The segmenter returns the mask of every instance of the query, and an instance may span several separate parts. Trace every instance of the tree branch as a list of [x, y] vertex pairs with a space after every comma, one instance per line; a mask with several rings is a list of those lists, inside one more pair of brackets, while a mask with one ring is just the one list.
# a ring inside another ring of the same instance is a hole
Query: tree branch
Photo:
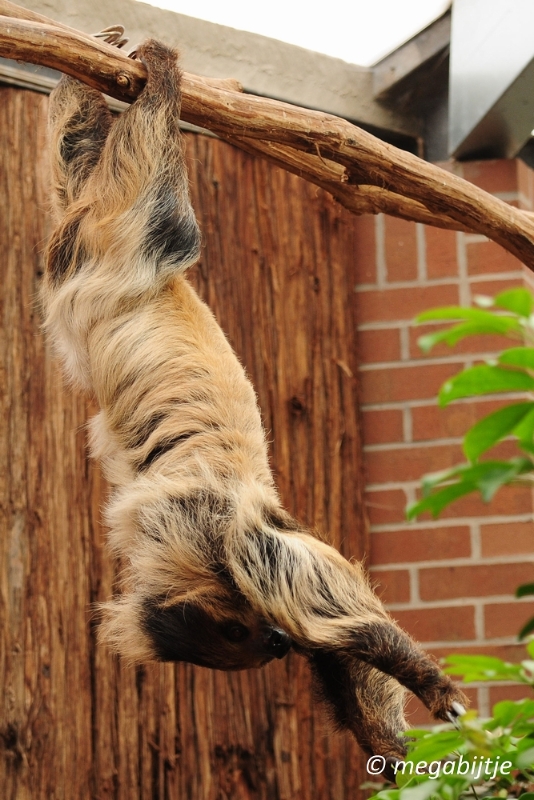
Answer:
[[[222, 138], [252, 154], [262, 156], [326, 189], [343, 205], [355, 213], [385, 213], [435, 226], [481, 233], [497, 242], [534, 270], [534, 220], [527, 214], [499, 200], [457, 176], [383, 142], [348, 122], [335, 116], [243, 93], [236, 81], [205, 79], [184, 72], [182, 119], [212, 131]], [[142, 89], [146, 78], [145, 67], [110, 45], [5, 0], [0, 0], [0, 55], [57, 69], [73, 76], [117, 99], [132, 102]]]

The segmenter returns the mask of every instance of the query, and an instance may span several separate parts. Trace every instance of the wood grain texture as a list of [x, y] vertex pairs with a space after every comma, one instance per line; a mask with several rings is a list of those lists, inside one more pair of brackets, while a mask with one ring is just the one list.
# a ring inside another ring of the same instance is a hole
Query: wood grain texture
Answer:
[[[184, 73], [182, 84], [182, 118], [187, 121], [210, 130], [223, 139], [251, 153], [265, 157], [328, 191], [345, 207], [355, 213], [386, 213], [425, 224], [480, 233], [497, 242], [529, 267], [534, 270], [534, 217], [513, 207], [455, 175], [384, 142], [344, 119], [328, 114], [237, 91], [233, 82], [216, 81]], [[146, 75], [145, 66], [130, 59], [118, 49], [6, 0], [0, 0], [0, 55], [47, 66], [66, 72], [119, 99], [131, 102], [142, 86]]]
[[[89, 402], [63, 385], [58, 366], [43, 342], [35, 300], [48, 224], [44, 130], [47, 98], [28, 91], [0, 87], [0, 246], [2, 254], [1, 389], [2, 393], [0, 585], [0, 796], [5, 800], [183, 800], [354, 800], [365, 777], [356, 745], [347, 737], [332, 733], [313, 700], [307, 663], [293, 655], [260, 671], [224, 674], [181, 665], [149, 665], [134, 670], [97, 645], [93, 603], [111, 596], [116, 574], [99, 520], [107, 491], [97, 466], [86, 458], [85, 422], [92, 411]], [[356, 279], [354, 218], [318, 188], [210, 137], [187, 136], [193, 196], [205, 240], [200, 264], [190, 272], [194, 283], [213, 308], [254, 381], [271, 442], [272, 463], [283, 498], [291, 512], [326, 531], [347, 557], [360, 557], [366, 549], [357, 394], [352, 289]]]

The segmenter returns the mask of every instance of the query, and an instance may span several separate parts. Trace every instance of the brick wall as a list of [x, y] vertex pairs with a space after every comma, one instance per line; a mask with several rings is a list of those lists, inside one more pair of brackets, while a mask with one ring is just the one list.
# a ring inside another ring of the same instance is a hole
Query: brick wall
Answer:
[[[442, 382], [463, 367], [498, 350], [504, 342], [486, 337], [451, 349], [443, 346], [424, 357], [415, 342], [424, 329], [411, 324], [416, 313], [444, 304], [468, 305], [476, 294], [494, 294], [507, 287], [530, 284], [532, 275], [512, 256], [484, 236], [445, 231], [384, 216], [358, 219], [358, 261], [361, 278], [356, 290], [360, 348], [363, 423], [371, 540], [369, 559], [373, 576], [395, 619], [437, 657], [453, 652], [486, 653], [517, 661], [524, 651], [517, 641], [517, 631], [534, 611], [532, 600], [516, 601], [513, 596], [517, 584], [534, 580], [533, 496], [528, 489], [508, 488], [501, 490], [489, 506], [474, 497], [457, 502], [436, 522], [429, 517], [407, 524], [404, 514], [406, 504], [415, 499], [420, 477], [425, 473], [442, 469], [464, 460], [461, 448], [462, 436], [476, 419], [499, 405], [497, 400], [458, 401], [444, 411], [437, 408], [435, 396]], [[454, 165], [455, 172], [504, 200], [527, 210], [534, 209], [534, 173], [520, 161], [488, 161]], [[471, 699], [484, 715], [497, 700], [522, 694], [518, 687], [486, 684], [469, 688]], [[410, 721], [415, 724], [428, 720], [425, 710], [412, 702]]]

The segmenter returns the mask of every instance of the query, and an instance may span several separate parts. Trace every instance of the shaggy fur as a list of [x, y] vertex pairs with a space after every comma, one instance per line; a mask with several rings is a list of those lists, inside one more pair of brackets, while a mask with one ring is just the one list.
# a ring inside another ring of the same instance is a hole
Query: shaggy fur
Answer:
[[54, 197], [59, 222], [50, 242], [43, 294], [47, 331], [63, 360], [68, 376], [94, 394], [101, 411], [91, 423], [91, 447], [115, 488], [107, 511], [112, 549], [128, 564], [123, 595], [105, 605], [101, 637], [130, 660], [181, 660], [221, 670], [257, 667], [293, 648], [308, 657], [321, 696], [338, 726], [351, 730], [365, 751], [396, 759], [404, 754], [403, 686], [415, 693], [438, 719], [446, 719], [466, 698], [392, 620], [371, 590], [361, 565], [351, 563], [292, 519], [281, 507], [268, 464], [267, 449], [254, 391], [213, 316], [181, 274], [198, 259], [200, 236], [190, 203], [179, 123], [180, 77], [175, 52], [151, 40], [136, 51], [149, 70], [148, 84], [136, 102], [114, 123], [99, 92], [64, 77], [51, 97], [50, 126]]

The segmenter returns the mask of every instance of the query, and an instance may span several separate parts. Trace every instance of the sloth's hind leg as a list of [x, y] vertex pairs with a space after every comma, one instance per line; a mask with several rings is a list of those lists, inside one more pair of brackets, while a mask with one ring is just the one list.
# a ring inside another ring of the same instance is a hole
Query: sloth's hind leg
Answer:
[[384, 772], [389, 779], [393, 779], [395, 762], [407, 754], [403, 733], [407, 727], [403, 712], [405, 691], [396, 680], [365, 663], [347, 655], [325, 650], [317, 650], [309, 653], [308, 657], [314, 676], [317, 695], [326, 703], [333, 721], [338, 728], [350, 730], [364, 751], [370, 755], [383, 756]]

